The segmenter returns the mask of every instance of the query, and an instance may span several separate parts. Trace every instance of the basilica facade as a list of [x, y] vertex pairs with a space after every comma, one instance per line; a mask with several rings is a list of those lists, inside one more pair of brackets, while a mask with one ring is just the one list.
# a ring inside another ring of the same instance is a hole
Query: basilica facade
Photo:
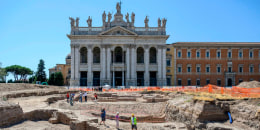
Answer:
[[170, 35], [166, 35], [166, 18], [158, 19], [158, 27], [149, 27], [149, 17], [144, 17], [144, 27], [135, 27], [135, 14], [131, 12], [131, 17], [127, 12], [125, 16], [121, 13], [121, 4], [117, 2], [116, 11], [113, 18], [110, 12], [106, 13], [105, 10], [102, 16], [103, 25], [99, 27], [92, 27], [92, 19], [90, 16], [87, 21], [87, 27], [79, 27], [79, 18], [70, 18], [71, 22], [71, 32], [67, 35], [71, 42], [71, 71], [70, 86], [100, 86], [108, 84], [113, 87], [120, 86], [124, 86], [128, 87], [133, 86], [166, 86], [166, 41]]

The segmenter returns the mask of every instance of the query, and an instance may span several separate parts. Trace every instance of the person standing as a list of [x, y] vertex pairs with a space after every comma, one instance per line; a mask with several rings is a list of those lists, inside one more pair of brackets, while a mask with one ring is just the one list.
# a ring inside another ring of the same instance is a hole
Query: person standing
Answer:
[[134, 114], [132, 114], [130, 122], [131, 124], [132, 130], [134, 129], [137, 130], [137, 126], [136, 117], [135, 118]]
[[74, 94], [72, 92], [70, 95], [70, 105], [73, 106], [73, 102]]
[[84, 98], [85, 96], [85, 102], [87, 102], [87, 91], [86, 91], [83, 96]]
[[118, 111], [115, 117], [116, 123], [116, 128], [119, 130], [119, 113]]
[[96, 103], [98, 98], [96, 93], [94, 93], [94, 96]]
[[79, 102], [82, 102], [82, 92], [80, 90], [79, 98]]
[[70, 93], [68, 92], [66, 96], [67, 100], [67, 103], [69, 103], [69, 101]]
[[100, 125], [101, 125], [102, 121], [105, 126], [106, 114], [105, 109], [104, 107], [101, 111], [101, 120]]

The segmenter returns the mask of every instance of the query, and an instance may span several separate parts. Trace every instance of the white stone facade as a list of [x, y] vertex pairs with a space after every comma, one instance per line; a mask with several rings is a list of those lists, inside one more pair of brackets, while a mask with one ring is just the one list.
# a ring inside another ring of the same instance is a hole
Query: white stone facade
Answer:
[[126, 15], [126, 21], [123, 20], [123, 16], [121, 13], [121, 8], [117, 7], [117, 12], [114, 16], [114, 19], [111, 23], [108, 15], [108, 21], [106, 21], [106, 17], [103, 13], [103, 27], [91, 27], [91, 23], [92, 19], [88, 20], [89, 27], [78, 27], [78, 20], [75, 27], [73, 19], [71, 21], [71, 34], [67, 35], [71, 41], [71, 75], [70, 86], [101, 86], [107, 84], [114, 87], [119, 86], [124, 86], [128, 87], [133, 86], [166, 86], [166, 41], [169, 37], [165, 31], [165, 26], [151, 27], [134, 27], [134, 15], [132, 12], [131, 23]]

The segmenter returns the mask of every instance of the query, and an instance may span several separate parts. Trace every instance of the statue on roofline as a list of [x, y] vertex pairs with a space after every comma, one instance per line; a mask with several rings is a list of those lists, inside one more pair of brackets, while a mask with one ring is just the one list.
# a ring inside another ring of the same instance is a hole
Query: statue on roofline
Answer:
[[162, 19], [158, 18], [158, 27], [161, 27], [161, 20]]
[[79, 17], [77, 17], [76, 20], [76, 27], [79, 27]]
[[135, 21], [135, 13], [132, 12], [131, 17], [131, 21], [133, 25]]
[[163, 18], [162, 21], [162, 27], [165, 28], [166, 26], [167, 19]]
[[128, 24], [129, 22], [129, 15], [128, 12], [125, 16], [125, 18], [127, 21]]
[[121, 1], [120, 3], [118, 2], [116, 6], [117, 12], [117, 13], [121, 14]]
[[103, 26], [104, 24], [105, 26], [106, 19], [106, 15], [105, 10], [102, 15]]
[[109, 24], [112, 17], [111, 13], [109, 11], [108, 16], [108, 22]]
[[70, 25], [71, 23], [71, 28], [75, 26], [75, 19], [74, 19], [71, 17], [68, 18], [71, 20]]
[[150, 27], [148, 25], [149, 20], [147, 15], [144, 21], [145, 25], [145, 29], [146, 28]]
[[92, 17], [91, 19], [89, 15], [87, 22], [88, 23], [88, 27], [92, 27]]

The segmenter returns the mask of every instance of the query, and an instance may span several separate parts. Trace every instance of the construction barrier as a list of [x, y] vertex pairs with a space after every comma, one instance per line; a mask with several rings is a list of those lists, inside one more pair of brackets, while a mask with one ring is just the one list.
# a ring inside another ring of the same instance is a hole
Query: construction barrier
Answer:
[[[103, 89], [103, 92], [131, 92], [150, 91], [154, 91], [173, 92], [203, 92], [217, 94], [221, 94], [230, 95], [233, 97], [241, 97], [256, 98], [260, 98], [260, 88], [243, 88], [234, 86], [230, 87], [221, 87], [214, 85], [209, 84], [203, 87], [189, 86], [180, 86], [154, 87], [134, 87], [118, 89], [114, 88], [108, 89]], [[95, 91], [94, 87], [80, 88], [82, 87], [74, 87], [69, 89], [83, 91]]]

